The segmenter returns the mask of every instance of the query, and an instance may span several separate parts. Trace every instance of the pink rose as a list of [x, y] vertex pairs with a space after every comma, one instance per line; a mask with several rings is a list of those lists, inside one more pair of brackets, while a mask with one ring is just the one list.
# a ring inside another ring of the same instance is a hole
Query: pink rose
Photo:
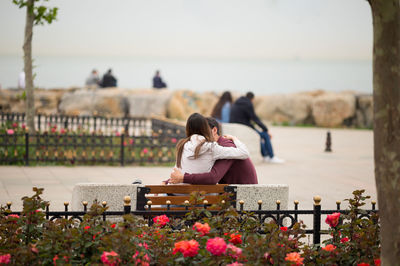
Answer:
[[340, 213], [337, 212], [330, 215], [327, 215], [327, 217], [325, 221], [330, 227], [336, 227], [338, 225], [340, 216]]
[[6, 254], [4, 255], [0, 255], [0, 264], [9, 264], [10, 262], [11, 255], [10, 254]]
[[227, 247], [227, 245], [224, 240], [224, 239], [218, 237], [214, 237], [216, 238], [208, 239], [206, 246], [206, 249], [212, 254], [216, 256], [218, 256], [224, 253]]
[[7, 132], [8, 135], [13, 135], [14, 134], [14, 130], [12, 129], [8, 129]]

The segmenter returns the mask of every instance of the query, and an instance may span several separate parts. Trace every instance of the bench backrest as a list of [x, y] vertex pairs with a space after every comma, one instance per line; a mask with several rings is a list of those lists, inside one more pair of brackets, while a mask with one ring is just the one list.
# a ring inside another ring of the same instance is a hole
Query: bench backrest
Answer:
[[144, 187], [138, 187], [137, 196], [137, 210], [147, 210], [148, 206], [147, 205], [148, 201], [152, 201], [151, 210], [167, 210], [167, 201], [170, 201], [170, 209], [173, 210], [185, 209], [184, 203], [187, 199], [192, 206], [194, 202], [190, 202], [191, 193], [196, 192], [202, 192], [203, 196], [203, 200], [207, 200], [209, 205], [220, 203], [223, 193], [232, 193], [229, 198], [233, 201], [236, 200], [236, 192], [235, 187], [224, 184], [210, 185], [198, 185], [178, 184], [176, 185], [147, 185]]

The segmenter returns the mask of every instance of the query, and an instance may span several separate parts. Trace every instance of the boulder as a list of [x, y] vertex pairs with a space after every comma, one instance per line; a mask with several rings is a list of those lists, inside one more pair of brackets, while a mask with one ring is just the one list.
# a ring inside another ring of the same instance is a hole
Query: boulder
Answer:
[[326, 92], [326, 93], [319, 95], [313, 99], [312, 106], [312, 115], [317, 126], [328, 127], [335, 127], [343, 125], [344, 120], [355, 116], [356, 100], [355, 95], [350, 92], [344, 92], [338, 93]]
[[124, 100], [124, 93], [120, 90], [110, 88], [112, 89], [90, 90], [79, 90], [72, 92], [64, 94], [59, 105], [59, 109], [61, 113], [67, 115], [80, 116], [89, 115], [114, 116], [124, 116], [126, 109], [126, 100]]
[[152, 116], [158, 116], [167, 117], [167, 107], [170, 100], [172, 96], [173, 92], [169, 90], [136, 90], [134, 91], [130, 91], [126, 97], [127, 103], [129, 108], [129, 112], [130, 116], [141, 116], [145, 117]]
[[169, 118], [181, 120], [185, 120], [194, 112], [198, 112], [198, 107], [196, 102], [198, 98], [197, 94], [191, 91], [185, 90], [178, 91], [174, 91], [172, 96], [167, 106], [167, 117]]
[[295, 94], [280, 94], [265, 96], [260, 96], [256, 97], [255, 106], [255, 110], [258, 116], [263, 119], [273, 122], [280, 123], [288, 123], [292, 125], [298, 124], [302, 124], [306, 123], [309, 119], [311, 115], [311, 108], [313, 96], [303, 93], [297, 93]]
[[57, 114], [58, 112], [58, 106], [64, 93], [67, 91], [65, 90], [37, 90], [39, 91], [35, 91], [34, 95], [35, 99], [35, 108], [37, 113], [45, 114], [48, 115], [53, 114]]
[[24, 112], [25, 110], [25, 105], [23, 99], [22, 101], [23, 90], [7, 89], [0, 89], [0, 110], [3, 112]]

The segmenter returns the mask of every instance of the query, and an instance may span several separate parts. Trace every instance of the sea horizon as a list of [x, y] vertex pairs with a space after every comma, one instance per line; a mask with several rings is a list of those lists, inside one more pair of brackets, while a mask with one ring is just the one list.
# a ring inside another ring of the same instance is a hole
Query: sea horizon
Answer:
[[[212, 91], [218, 93], [228, 90], [240, 93], [252, 91], [256, 94], [290, 93], [315, 90], [319, 89], [336, 92], [349, 90], [372, 95], [372, 59], [311, 59], [289, 58], [285, 59], [243, 58], [161, 58], [142, 56], [53, 56], [34, 56], [35, 87], [47, 89], [60, 88], [83, 87], [92, 69], [97, 69], [101, 77], [110, 67], [118, 81], [118, 87], [127, 89], [146, 88], [152, 88], [151, 80], [156, 70], [160, 70], [163, 79], [171, 90], [189, 89], [198, 92]], [[3, 89], [17, 87], [18, 77], [23, 68], [23, 57], [16, 55], [0, 55], [0, 84]]]

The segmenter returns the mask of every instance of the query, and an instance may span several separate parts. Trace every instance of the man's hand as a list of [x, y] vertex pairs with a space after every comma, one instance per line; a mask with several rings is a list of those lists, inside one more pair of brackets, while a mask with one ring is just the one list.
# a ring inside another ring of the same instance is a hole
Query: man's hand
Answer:
[[223, 137], [229, 140], [235, 141], [237, 138], [234, 136], [230, 135], [226, 134], [228, 135], [224, 135]]
[[174, 167], [172, 173], [171, 172], [169, 183], [173, 184], [182, 183], [183, 183], [184, 175], [178, 168]]

